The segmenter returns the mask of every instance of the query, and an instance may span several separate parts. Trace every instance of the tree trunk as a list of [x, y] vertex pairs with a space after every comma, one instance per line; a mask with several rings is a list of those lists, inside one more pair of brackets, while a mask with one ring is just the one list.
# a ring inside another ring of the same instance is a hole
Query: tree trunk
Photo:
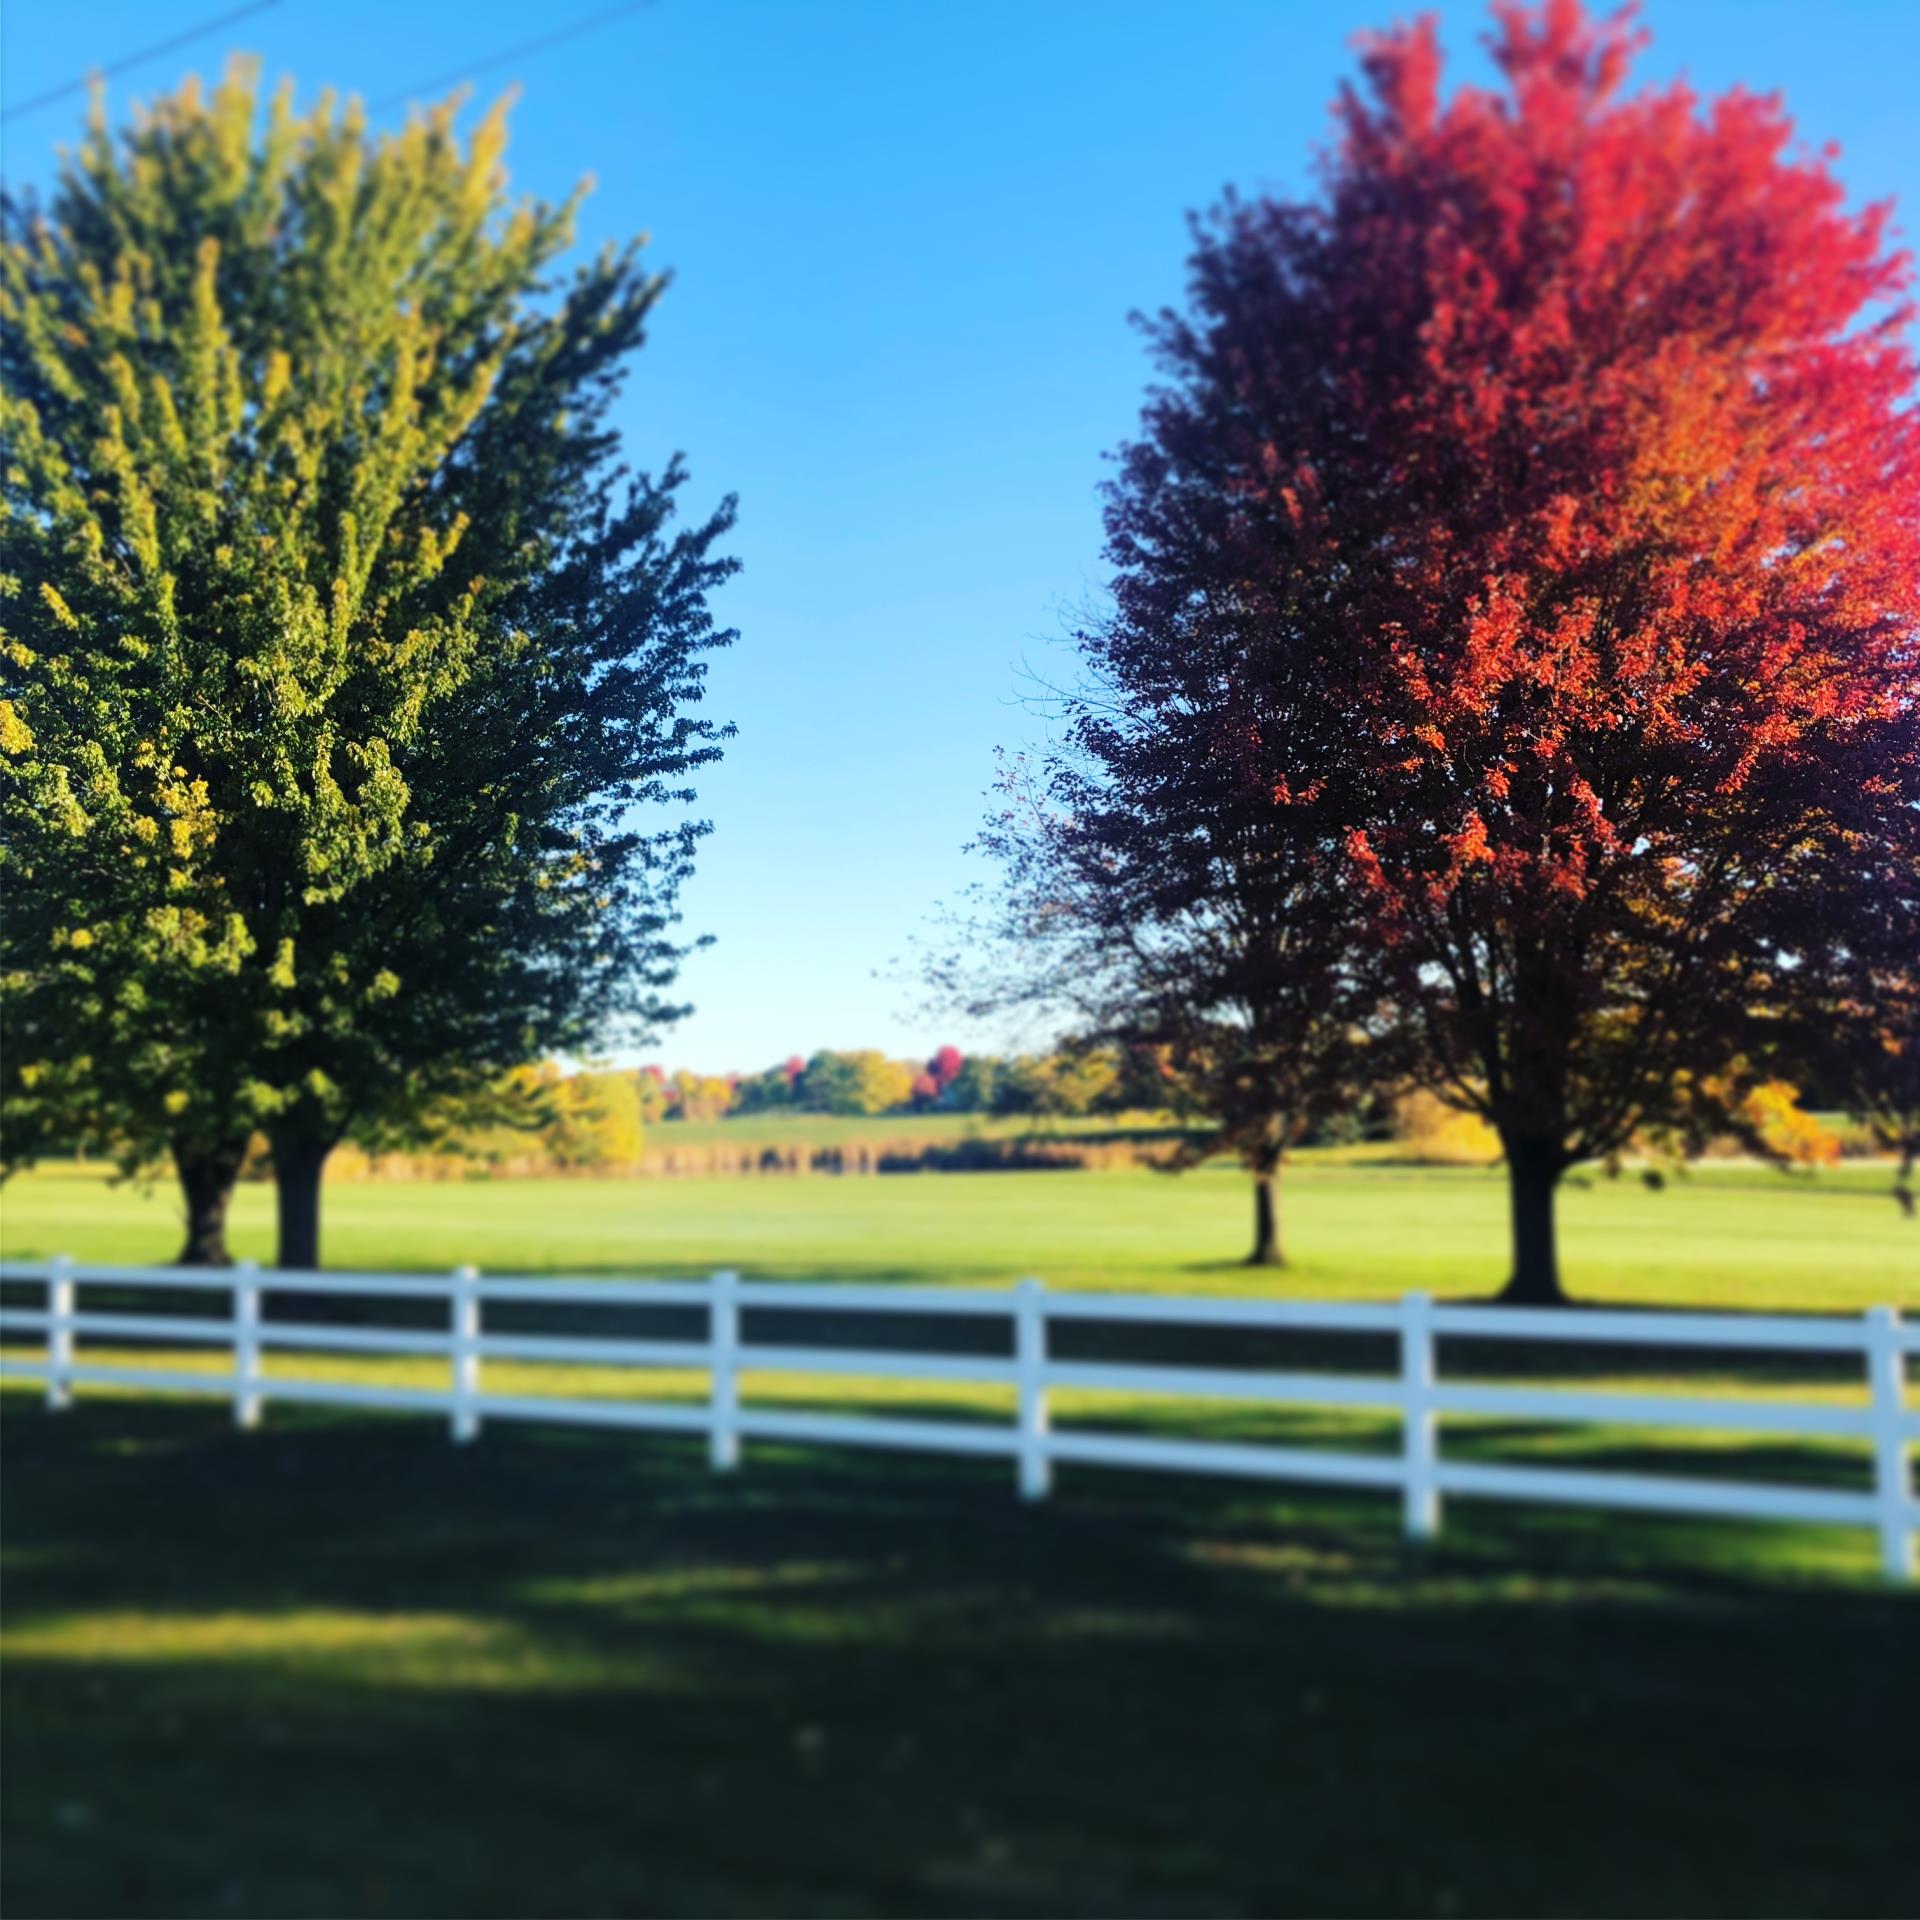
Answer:
[[1278, 1201], [1279, 1169], [1275, 1166], [1256, 1166], [1253, 1173], [1255, 1231], [1254, 1244], [1246, 1264], [1255, 1267], [1279, 1268], [1286, 1264], [1280, 1238]]
[[233, 1264], [226, 1240], [228, 1208], [246, 1152], [245, 1140], [209, 1149], [189, 1148], [174, 1142], [173, 1155], [182, 1189], [186, 1216], [186, 1239], [176, 1263], [185, 1266], [227, 1267]]
[[274, 1139], [272, 1155], [277, 1204], [278, 1232], [277, 1265], [284, 1270], [311, 1271], [320, 1267], [320, 1221], [321, 1177], [332, 1144], [302, 1139]]
[[1555, 1209], [1558, 1183], [1564, 1168], [1557, 1142], [1515, 1141], [1507, 1144], [1510, 1191], [1513, 1266], [1511, 1276], [1500, 1298], [1506, 1304], [1536, 1306], [1567, 1304], [1558, 1271]]

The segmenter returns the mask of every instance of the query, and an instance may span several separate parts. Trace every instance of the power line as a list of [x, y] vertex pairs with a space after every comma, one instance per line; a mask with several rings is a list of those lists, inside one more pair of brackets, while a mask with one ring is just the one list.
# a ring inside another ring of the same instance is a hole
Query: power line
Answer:
[[[0, 122], [11, 122], [84, 90], [95, 78], [107, 78], [166, 54], [278, 5], [281, 0], [247, 0], [247, 3], [124, 56], [0, 111]], [[508, 47], [466, 66], [417, 83], [374, 102], [371, 110], [377, 112], [449, 86], [549, 48], [642, 10], [652, 0], [626, 0], [621, 4], [606, 8], [552, 31]]]
[[640, 10], [652, 0], [625, 0], [624, 4], [613, 6], [553, 31], [502, 50], [479, 61], [414, 84], [373, 102], [370, 111], [378, 112], [469, 79], [507, 63], [548, 48]]
[[249, 0], [249, 3], [109, 63], [0, 112], [0, 121], [10, 121], [55, 103], [86, 88], [93, 79], [110, 77], [129, 68], [173, 51], [198, 39], [279, 4], [279, 0]]

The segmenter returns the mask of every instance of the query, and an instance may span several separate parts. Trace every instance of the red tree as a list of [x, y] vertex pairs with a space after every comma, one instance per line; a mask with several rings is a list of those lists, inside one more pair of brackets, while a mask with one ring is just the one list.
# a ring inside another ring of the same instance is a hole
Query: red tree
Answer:
[[1877, 1146], [1897, 1156], [1894, 1193], [1910, 1216], [1918, 1211], [1911, 1180], [1920, 1158], [1920, 784], [1912, 774], [1920, 762], [1920, 707], [1896, 715], [1864, 760], [1858, 796], [1836, 795], [1842, 832], [1800, 849], [1797, 864], [1805, 872], [1808, 890], [1818, 889], [1822, 908], [1817, 917], [1798, 911], [1799, 899], [1788, 899], [1779, 943], [1792, 954], [1795, 978], [1794, 1034], [1802, 1075], [1867, 1126]]
[[938, 1091], [943, 1091], [958, 1075], [964, 1065], [964, 1057], [959, 1049], [951, 1045], [943, 1045], [927, 1063], [927, 1072], [935, 1082]]
[[1341, 710], [1319, 803], [1343, 808], [1360, 891], [1395, 956], [1430, 1081], [1499, 1130], [1514, 1194], [1511, 1299], [1559, 1299], [1552, 1201], [1570, 1163], [1616, 1152], [1643, 1126], [1685, 1124], [1760, 1068], [1798, 974], [1782, 950], [1815, 939], [1818, 889], [1783, 914], [1805, 850], [1845, 832], [1873, 841], [1920, 792], [1912, 757], [1892, 766], [1868, 747], [1919, 696], [1920, 456], [1905, 335], [1907, 260], [1886, 246], [1887, 208], [1849, 213], [1824, 157], [1796, 153], [1779, 103], [1737, 92], [1705, 105], [1683, 87], [1623, 92], [1638, 37], [1623, 16], [1596, 24], [1571, 0], [1494, 10], [1502, 90], [1461, 89], [1443, 102], [1436, 32], [1427, 22], [1365, 43], [1366, 94], [1343, 94], [1322, 193], [1312, 204], [1230, 203], [1198, 236], [1191, 314], [1155, 329], [1169, 383], [1123, 461], [1108, 519], [1135, 576], [1192, 574], [1197, 546], [1238, 606], [1261, 609], [1277, 655], [1312, 651]]

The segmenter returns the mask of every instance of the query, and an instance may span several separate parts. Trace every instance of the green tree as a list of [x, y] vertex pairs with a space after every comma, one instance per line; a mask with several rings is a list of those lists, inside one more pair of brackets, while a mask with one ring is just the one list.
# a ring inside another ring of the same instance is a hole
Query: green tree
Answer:
[[800, 1104], [811, 1111], [848, 1115], [874, 1115], [907, 1105], [912, 1097], [915, 1069], [876, 1050], [865, 1049], [846, 1052], [823, 1050], [811, 1057], [799, 1084]]
[[712, 1122], [724, 1118], [734, 1105], [734, 1086], [727, 1077], [718, 1075], [701, 1075], [687, 1069], [679, 1069], [672, 1077], [671, 1085], [675, 1096], [674, 1112], [681, 1120], [693, 1122]]
[[634, 1075], [639, 1117], [643, 1126], [655, 1125], [669, 1117], [672, 1107], [665, 1075], [659, 1066], [645, 1066]]
[[1051, 1054], [1019, 1056], [1004, 1065], [993, 1091], [992, 1112], [1003, 1115], [1084, 1116], [1104, 1104], [1119, 1083], [1118, 1055], [1109, 1048], [1064, 1048]]
[[706, 597], [732, 568], [713, 553], [733, 506], [678, 534], [668, 530], [683, 471], [630, 480], [617, 464], [608, 413], [661, 285], [628, 247], [554, 282], [575, 208], [507, 200], [500, 109], [459, 139], [451, 103], [376, 139], [355, 104], [297, 114], [283, 88], [262, 121], [252, 70], [237, 66], [210, 99], [189, 84], [116, 139], [100, 111], [47, 206], [8, 203], [0, 236], [0, 500], [8, 560], [0, 585], [0, 847], [6, 1154], [11, 1162], [83, 1130], [132, 1164], [171, 1154], [188, 1200], [187, 1260], [223, 1261], [225, 1204], [251, 1132], [271, 1138], [284, 1266], [317, 1265], [320, 1171], [339, 1139], [393, 1145], [517, 1064], [671, 1017], [676, 893], [701, 828], [645, 826], [640, 806], [691, 800], [684, 776], [716, 756], [723, 730], [692, 716], [714, 632]]
[[996, 1056], [974, 1054], [967, 1057], [949, 1084], [943, 1097], [943, 1104], [952, 1111], [983, 1114], [992, 1110], [999, 1084], [1006, 1071], [1006, 1063]]
[[735, 1088], [733, 1111], [743, 1114], [783, 1111], [792, 1108], [795, 1102], [795, 1076], [784, 1066], [775, 1066], [761, 1072], [741, 1077]]

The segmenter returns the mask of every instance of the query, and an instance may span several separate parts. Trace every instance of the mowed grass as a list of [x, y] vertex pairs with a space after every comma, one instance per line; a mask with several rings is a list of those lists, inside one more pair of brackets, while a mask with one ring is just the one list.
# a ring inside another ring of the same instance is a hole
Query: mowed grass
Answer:
[[[1216, 1291], [1256, 1287], [1323, 1297], [1391, 1296], [1418, 1287], [1445, 1295], [1484, 1295], [1498, 1288], [1505, 1267], [1506, 1189], [1499, 1170], [1355, 1166], [1305, 1157], [1287, 1175], [1283, 1205], [1291, 1265], [1282, 1276], [1240, 1268], [1249, 1230], [1247, 1181], [1224, 1164], [1177, 1176], [1147, 1171], [548, 1180], [335, 1184], [325, 1192], [324, 1257], [342, 1268], [444, 1269], [469, 1262], [494, 1271], [686, 1276], [728, 1266], [757, 1277], [996, 1285], [1031, 1273], [1056, 1286]], [[1920, 1226], [1898, 1213], [1884, 1167], [1789, 1177], [1757, 1167], [1707, 1167], [1654, 1193], [1635, 1178], [1576, 1174], [1561, 1200], [1563, 1259], [1568, 1286], [1588, 1300], [1780, 1310], [1842, 1310], [1920, 1299]], [[95, 1170], [45, 1169], [0, 1187], [0, 1254], [25, 1261], [56, 1254], [140, 1264], [171, 1259], [180, 1239], [178, 1200], [168, 1185], [111, 1184]], [[272, 1189], [250, 1183], [235, 1196], [233, 1244], [239, 1257], [272, 1258]]]
[[687, 1443], [526, 1427], [453, 1449], [436, 1423], [275, 1410], [261, 1433], [234, 1434], [220, 1409], [100, 1398], [56, 1418], [7, 1395], [4, 1903], [8, 1914], [1840, 1914], [1910, 1913], [1913, 1733], [1920, 1714], [1913, 1602], [1802, 1563], [1791, 1535], [1461, 1506], [1435, 1550], [1406, 1550], [1390, 1502], [1068, 1472], [1052, 1503], [1023, 1508], [995, 1468], [754, 1448], [741, 1475], [716, 1478]]
[[[684, 1440], [495, 1424], [457, 1450], [439, 1420], [270, 1406], [263, 1431], [237, 1436], [224, 1406], [91, 1392], [56, 1418], [18, 1389], [2, 1394], [0, 1907], [9, 1913], [1908, 1913], [1917, 1602], [1880, 1586], [1866, 1534], [1450, 1503], [1437, 1547], [1406, 1548], [1393, 1500], [1068, 1469], [1044, 1506], [1022, 1506], [1007, 1467], [750, 1444], [742, 1473], [715, 1477]], [[1078, 1173], [341, 1186], [328, 1190], [328, 1257], [338, 1265], [671, 1274], [729, 1265], [762, 1276], [991, 1284], [1033, 1271], [1057, 1285], [1341, 1295], [1490, 1292], [1500, 1277], [1504, 1197], [1496, 1175], [1303, 1164], [1289, 1183], [1295, 1267], [1280, 1277], [1236, 1268], [1247, 1195], [1236, 1174]], [[1657, 1194], [1628, 1182], [1577, 1185], [1565, 1204], [1568, 1280], [1588, 1298], [1792, 1310], [1914, 1300], [1920, 1233], [1887, 1199], [1884, 1171], [1792, 1182], [1752, 1169], [1718, 1169]], [[1450, 1455], [1865, 1486], [1858, 1446], [1450, 1420]], [[166, 1259], [177, 1231], [171, 1198], [68, 1173], [34, 1175], [0, 1192], [0, 1243], [8, 1258]], [[1394, 1445], [1394, 1423], [1349, 1412], [1062, 1394], [1061, 1421], [1365, 1449]], [[1679, 1378], [1596, 1351], [1579, 1383], [1859, 1400], [1849, 1369], [1698, 1360]], [[976, 1388], [757, 1374], [749, 1401], [1005, 1419], [1005, 1396]], [[698, 1396], [703, 1375], [488, 1365], [503, 1392]], [[445, 1363], [279, 1355], [271, 1372], [440, 1385]], [[1392, 1364], [1388, 1355], [1244, 1340], [1232, 1356], [1268, 1364]], [[238, 1250], [268, 1253], [269, 1193], [239, 1197]]]

